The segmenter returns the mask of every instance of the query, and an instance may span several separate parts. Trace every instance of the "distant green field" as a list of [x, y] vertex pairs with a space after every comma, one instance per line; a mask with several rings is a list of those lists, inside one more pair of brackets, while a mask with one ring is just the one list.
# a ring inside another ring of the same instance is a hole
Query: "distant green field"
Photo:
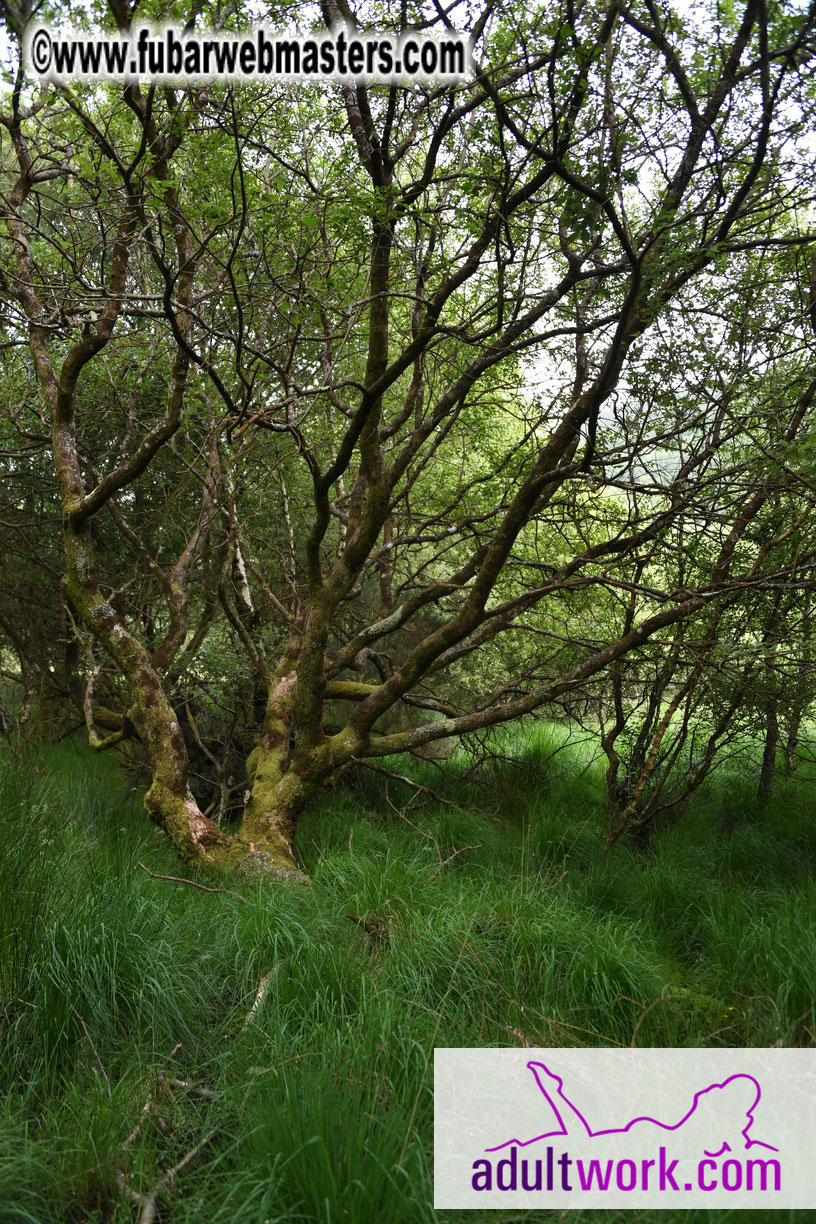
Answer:
[[[645, 848], [622, 843], [605, 856], [602, 775], [586, 748], [557, 751], [559, 731], [540, 723], [504, 741], [513, 760], [485, 765], [465, 779], [463, 758], [417, 768], [416, 776], [450, 801], [442, 804], [424, 794], [407, 810], [411, 788], [372, 774], [325, 796], [301, 822], [298, 851], [314, 886], [239, 887], [244, 899], [151, 877], [146, 871], [188, 877], [112, 764], [67, 744], [20, 759], [2, 759], [0, 842], [0, 1223], [135, 1222], [152, 1192], [162, 1222], [420, 1224], [430, 1221], [634, 1221], [632, 1212], [433, 1212], [432, 1204], [432, 1058], [434, 1045], [813, 1045], [816, 983], [816, 783], [803, 776], [783, 783], [770, 810], [757, 814], [751, 777], [720, 772], [678, 825], [661, 830]], [[662, 1223], [729, 1219], [737, 1213], [671, 1210], [636, 1215]], [[816, 1220], [816, 1211], [761, 1213], [762, 1219]]]

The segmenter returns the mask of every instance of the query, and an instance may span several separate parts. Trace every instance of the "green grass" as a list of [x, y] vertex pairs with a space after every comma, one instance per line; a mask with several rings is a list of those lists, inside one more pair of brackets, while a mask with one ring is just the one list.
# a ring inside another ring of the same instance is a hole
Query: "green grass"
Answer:
[[[602, 773], [591, 744], [558, 751], [563, 733], [540, 723], [503, 740], [511, 759], [465, 776], [463, 758], [416, 774], [452, 801], [403, 809], [409, 788], [366, 774], [358, 787], [327, 794], [301, 821], [298, 850], [314, 886], [241, 889], [248, 902], [149, 877], [137, 863], [163, 874], [186, 875], [109, 762], [65, 744], [19, 761], [4, 757], [0, 779], [0, 1224], [135, 1221], [121, 1183], [144, 1194], [215, 1130], [160, 1201], [163, 1221], [226, 1224], [424, 1224], [431, 1221], [556, 1221], [561, 1213], [434, 1212], [432, 1208], [432, 1054], [434, 1046], [532, 1045], [813, 1045], [816, 974], [816, 829], [808, 779], [787, 782], [769, 812], [757, 813], [742, 777], [720, 774], [677, 826], [664, 829], [644, 850], [623, 842], [605, 856]], [[638, 1215], [663, 1224], [728, 1218], [735, 1213], [671, 1210]], [[569, 1212], [575, 1224], [629, 1220], [627, 1213]], [[801, 1211], [762, 1214], [799, 1223], [816, 1215]], [[161, 1086], [161, 1075], [207, 1089]]]

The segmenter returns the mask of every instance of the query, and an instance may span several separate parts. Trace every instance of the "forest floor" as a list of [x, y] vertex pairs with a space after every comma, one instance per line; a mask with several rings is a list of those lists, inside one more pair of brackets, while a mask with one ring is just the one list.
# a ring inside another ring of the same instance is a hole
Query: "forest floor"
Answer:
[[[433, 1212], [433, 1051], [435, 1046], [783, 1046], [816, 1044], [816, 762], [780, 784], [770, 809], [758, 812], [751, 768], [722, 769], [678, 824], [604, 854], [603, 768], [586, 745], [559, 751], [560, 730], [537, 723], [505, 740], [508, 757], [463, 776], [463, 760], [417, 766], [414, 775], [446, 800], [370, 773], [324, 796], [301, 821], [297, 849], [313, 886], [261, 887], [227, 881], [217, 893], [155, 876], [188, 877], [113, 762], [66, 743], [0, 762], [0, 1224], [69, 1224], [161, 1220], [163, 1224], [401, 1224], [555, 1221], [612, 1224], [634, 1219], [631, 1212]], [[730, 1219], [736, 1212], [672, 1210], [636, 1214], [657, 1224]], [[761, 1220], [816, 1221], [816, 1211], [759, 1212]]]

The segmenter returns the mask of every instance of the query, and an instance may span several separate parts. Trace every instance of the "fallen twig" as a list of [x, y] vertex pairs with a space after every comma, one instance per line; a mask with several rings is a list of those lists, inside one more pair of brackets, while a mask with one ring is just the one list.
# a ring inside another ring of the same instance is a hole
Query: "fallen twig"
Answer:
[[[122, 1150], [125, 1151], [130, 1147], [138, 1136], [153, 1106], [152, 1096], [153, 1090], [152, 1088], [140, 1112], [139, 1119], [130, 1134], [122, 1145]], [[175, 1056], [182, 1047], [182, 1043], [180, 1041], [167, 1056], [160, 1065], [164, 1066]]]
[[468, 850], [475, 850], [481, 848], [481, 844], [466, 845], [456, 850], [450, 855], [440, 862], [439, 866], [432, 873], [429, 880], [434, 878], [436, 874], [443, 870], [454, 858]]
[[180, 1088], [212, 1101], [218, 1101], [222, 1099], [222, 1094], [213, 1090], [192, 1082], [160, 1075], [159, 1082], [173, 1088]]
[[422, 829], [407, 817], [407, 808], [399, 809], [392, 803], [386, 787], [385, 795], [386, 801], [391, 809], [406, 823], [423, 837], [433, 842], [439, 863], [441, 868], [443, 864], [443, 858], [439, 842], [433, 834]]
[[390, 779], [404, 783], [419, 792], [427, 794], [440, 803], [460, 811], [464, 810], [459, 805], [443, 796], [426, 785], [419, 783], [407, 776], [400, 774], [372, 761], [352, 756], [352, 761], [363, 766], [371, 771], [376, 772]]
[[206, 886], [200, 883], [186, 878], [178, 877], [156, 873], [147, 868], [141, 861], [137, 861], [139, 867], [141, 867], [147, 874], [153, 878], [174, 882], [180, 882], [210, 893], [221, 893], [235, 897], [240, 900], [245, 904], [251, 904], [248, 900], [240, 894], [231, 890], [227, 889]]
[[148, 1116], [153, 1108], [152, 1092], [145, 1101], [141, 1109], [139, 1119], [130, 1134], [122, 1145], [122, 1150], [125, 1151], [133, 1144], [140, 1133]]
[[667, 1006], [668, 1010], [676, 1015], [682, 1015], [679, 1011], [672, 1007], [667, 998], [666, 993], [674, 984], [668, 981], [663, 987], [659, 996], [652, 1001], [649, 1005], [638, 1004], [636, 1000], [629, 999], [626, 995], [619, 997], [642, 1007], [642, 1012], [635, 1025], [630, 1042], [630, 1048], [636, 1048], [636, 1043], [639, 1031], [644, 1021], [651, 1012], [661, 1003]]
[[218, 1132], [218, 1128], [214, 1128], [171, 1169], [166, 1172], [156, 1185], [152, 1191], [147, 1194], [139, 1195], [131, 1191], [134, 1200], [138, 1200], [141, 1207], [141, 1212], [139, 1218], [139, 1224], [153, 1224], [157, 1217], [158, 1205], [158, 1196], [165, 1190], [171, 1188], [178, 1173], [191, 1162], [214, 1137]]
[[[137, 1192], [130, 1183], [131, 1175], [118, 1167], [115, 1176], [120, 1192], [127, 1195], [131, 1203], [139, 1209], [138, 1224], [156, 1224], [159, 1195], [172, 1187], [177, 1174], [193, 1160], [218, 1132], [217, 1127], [209, 1131], [202, 1140], [186, 1153], [176, 1165], [161, 1176], [151, 1191], [144, 1193]], [[158, 1073], [156, 1087], [178, 1088], [212, 1101], [221, 1101], [222, 1094], [198, 1084]], [[122, 1153], [126, 1152], [133, 1144], [143, 1128], [146, 1120], [153, 1113], [157, 1123], [163, 1131], [166, 1125], [155, 1113], [154, 1090], [151, 1090], [142, 1108], [135, 1126], [121, 1146]], [[166, 1065], [181, 1049], [179, 1042], [163, 1061], [162, 1066]], [[94, 1047], [86, 1030], [89, 1042]]]
[[261, 977], [254, 1001], [244, 1021], [243, 1028], [245, 1030], [251, 1026], [264, 999], [268, 983], [275, 970], [274, 968]]
[[363, 929], [367, 935], [382, 942], [387, 944], [391, 942], [387, 921], [383, 920], [368, 919], [364, 919], [352, 913], [346, 913], [345, 917], [352, 921]]

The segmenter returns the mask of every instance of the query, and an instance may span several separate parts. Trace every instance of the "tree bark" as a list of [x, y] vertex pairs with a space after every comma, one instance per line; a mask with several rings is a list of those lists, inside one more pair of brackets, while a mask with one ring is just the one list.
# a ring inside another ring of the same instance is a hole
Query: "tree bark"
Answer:
[[776, 758], [779, 741], [779, 724], [776, 698], [771, 698], [767, 701], [765, 736], [763, 757], [758, 786], [758, 800], [761, 806], [766, 807], [770, 801], [776, 770]]

